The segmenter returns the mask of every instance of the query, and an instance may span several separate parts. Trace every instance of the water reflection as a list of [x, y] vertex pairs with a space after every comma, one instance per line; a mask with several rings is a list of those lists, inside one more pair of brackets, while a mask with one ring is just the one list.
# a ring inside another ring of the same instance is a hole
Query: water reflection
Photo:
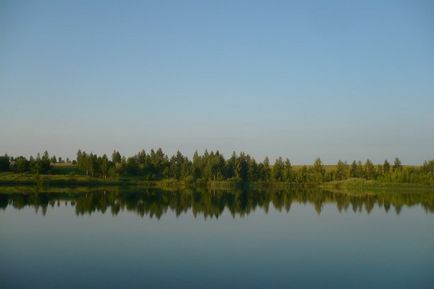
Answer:
[[370, 213], [374, 208], [399, 214], [403, 207], [407, 207], [419, 205], [428, 213], [434, 213], [434, 193], [421, 192], [405, 193], [378, 193], [356, 195], [342, 192], [333, 192], [316, 189], [296, 189], [288, 191], [220, 191], [193, 190], [171, 191], [152, 189], [138, 189], [112, 188], [108, 190], [97, 190], [82, 192], [44, 192], [0, 194], [0, 208], [4, 209], [10, 206], [16, 209], [20, 209], [29, 206], [45, 215], [49, 208], [62, 205], [73, 206], [77, 215], [91, 214], [95, 212], [109, 213], [116, 215], [122, 211], [129, 211], [134, 212], [141, 216], [160, 218], [168, 211], [172, 211], [178, 216], [184, 213], [191, 211], [195, 217], [201, 215], [207, 218], [218, 218], [227, 209], [233, 217], [240, 217], [245, 216], [258, 209], [268, 212], [270, 206], [279, 211], [289, 212], [293, 203], [304, 204], [311, 204], [319, 215], [325, 204], [335, 204], [339, 212], [351, 210], [357, 213]]

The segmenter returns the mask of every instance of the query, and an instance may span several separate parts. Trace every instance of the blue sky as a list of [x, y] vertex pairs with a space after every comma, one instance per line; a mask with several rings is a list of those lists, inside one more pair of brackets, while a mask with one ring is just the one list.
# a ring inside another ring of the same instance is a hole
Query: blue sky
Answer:
[[0, 1], [0, 153], [27, 155], [46, 150], [57, 155], [73, 157], [79, 148], [99, 153], [109, 153], [115, 148], [128, 155], [143, 149], [161, 147], [169, 153], [179, 150], [191, 156], [195, 149], [218, 149], [227, 155], [234, 151], [246, 151], [261, 160], [265, 155], [289, 157], [294, 163], [307, 163], [319, 156], [326, 162], [369, 158], [377, 162], [399, 156], [406, 163], [417, 163], [434, 157], [434, 1], [96, 1], [4, 1]]

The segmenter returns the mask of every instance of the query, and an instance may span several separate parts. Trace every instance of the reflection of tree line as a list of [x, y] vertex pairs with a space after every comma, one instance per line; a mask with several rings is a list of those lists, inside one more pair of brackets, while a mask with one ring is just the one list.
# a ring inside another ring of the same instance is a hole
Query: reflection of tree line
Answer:
[[0, 195], [0, 208], [11, 206], [17, 209], [31, 206], [45, 215], [48, 208], [65, 204], [74, 206], [77, 215], [90, 214], [94, 212], [110, 213], [116, 215], [121, 211], [133, 211], [140, 215], [159, 218], [169, 211], [173, 212], [178, 216], [191, 210], [194, 216], [201, 215], [205, 217], [219, 217], [226, 209], [234, 216], [245, 216], [257, 209], [262, 209], [267, 213], [271, 204], [276, 210], [289, 212], [292, 203], [312, 204], [319, 215], [325, 204], [336, 204], [338, 211], [371, 212], [375, 206], [382, 208], [387, 212], [392, 208], [398, 215], [404, 206], [412, 206], [419, 205], [430, 213], [434, 213], [434, 194], [428, 193], [383, 193], [367, 195], [355, 195], [309, 189], [304, 189], [288, 191], [192, 191], [164, 191], [160, 190], [136, 191], [129, 191], [117, 190], [82, 193], [48, 193], [26, 194], [8, 194]]

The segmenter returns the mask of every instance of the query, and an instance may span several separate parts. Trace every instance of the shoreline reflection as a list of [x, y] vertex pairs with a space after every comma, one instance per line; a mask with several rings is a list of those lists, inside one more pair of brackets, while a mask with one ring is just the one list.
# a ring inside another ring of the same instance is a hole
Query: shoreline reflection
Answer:
[[194, 217], [201, 216], [208, 218], [218, 218], [226, 209], [234, 218], [246, 216], [258, 209], [262, 210], [267, 213], [271, 206], [278, 211], [289, 212], [293, 203], [313, 205], [316, 212], [320, 215], [324, 204], [335, 204], [338, 211], [342, 212], [351, 210], [355, 213], [370, 213], [374, 209], [383, 209], [387, 214], [391, 211], [399, 214], [404, 207], [421, 206], [427, 213], [434, 214], [434, 193], [383, 193], [358, 195], [305, 188], [286, 191], [203, 191], [194, 190], [168, 191], [155, 189], [135, 190], [120, 188], [110, 190], [94, 191], [75, 193], [54, 192], [46, 193], [26, 193], [0, 194], [0, 209], [11, 207], [18, 210], [27, 207], [33, 207], [37, 213], [47, 214], [48, 209], [62, 205], [73, 206], [77, 216], [98, 212], [103, 213], [109, 213], [115, 216], [122, 211], [134, 212], [142, 217], [160, 218], [169, 211], [173, 212], [178, 216], [192, 211]]

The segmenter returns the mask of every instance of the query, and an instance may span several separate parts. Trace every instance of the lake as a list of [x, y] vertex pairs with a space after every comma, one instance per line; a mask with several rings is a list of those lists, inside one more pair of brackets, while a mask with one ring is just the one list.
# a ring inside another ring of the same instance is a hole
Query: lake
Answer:
[[118, 188], [110, 190], [69, 190], [62, 192], [12, 192], [0, 194], [0, 288], [245, 288], [434, 288], [434, 193], [406, 193], [350, 194], [309, 189], [287, 191], [253, 192], [191, 191], [173, 192], [138, 188], [128, 189]]

